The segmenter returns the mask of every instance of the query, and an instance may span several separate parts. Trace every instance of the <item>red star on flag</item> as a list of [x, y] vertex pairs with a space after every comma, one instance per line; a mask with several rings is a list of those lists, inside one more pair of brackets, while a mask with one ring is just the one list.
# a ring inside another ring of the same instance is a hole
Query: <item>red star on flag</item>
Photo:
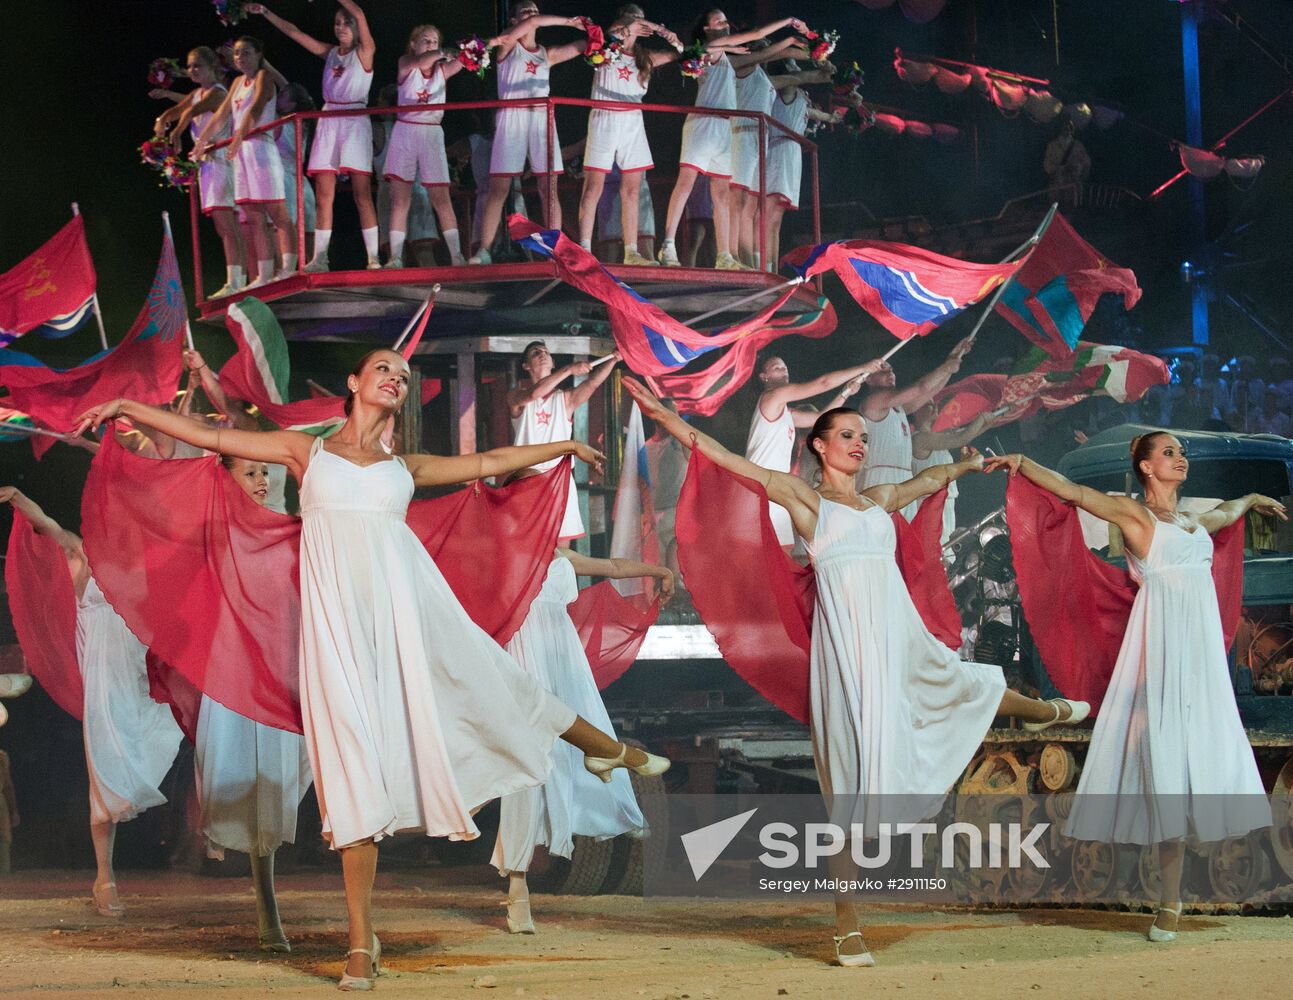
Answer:
[[625, 81], [629, 80], [632, 74], [632, 69], [628, 66], [622, 66], [617, 69], [619, 79]]
[[527, 60], [525, 64], [525, 72], [529, 75], [537, 75], [537, 71], [539, 64], [536, 60]]

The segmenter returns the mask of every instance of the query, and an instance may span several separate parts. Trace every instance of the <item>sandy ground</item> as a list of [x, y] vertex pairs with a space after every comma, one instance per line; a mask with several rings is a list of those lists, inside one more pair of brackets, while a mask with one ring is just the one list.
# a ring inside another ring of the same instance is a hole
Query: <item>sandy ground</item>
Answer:
[[[868, 915], [867, 939], [880, 964], [874, 970], [832, 968], [828, 903], [729, 903], [602, 897], [535, 896], [536, 936], [511, 936], [504, 927], [499, 880], [481, 869], [380, 873], [374, 901], [387, 969], [378, 986], [382, 996], [661, 1000], [752, 1000], [870, 995], [946, 998], [1067, 997], [1290, 997], [1293, 918], [1187, 916], [1177, 943], [1151, 946], [1143, 937], [1148, 915], [1080, 910], [957, 911], [881, 908]], [[89, 872], [24, 872], [0, 882], [0, 996], [101, 997], [332, 996], [345, 945], [339, 873], [294, 874], [280, 879], [280, 904], [294, 952], [272, 957], [256, 951], [251, 887], [243, 880], [125, 871], [118, 876], [127, 913], [123, 920], [102, 919], [88, 907]]]

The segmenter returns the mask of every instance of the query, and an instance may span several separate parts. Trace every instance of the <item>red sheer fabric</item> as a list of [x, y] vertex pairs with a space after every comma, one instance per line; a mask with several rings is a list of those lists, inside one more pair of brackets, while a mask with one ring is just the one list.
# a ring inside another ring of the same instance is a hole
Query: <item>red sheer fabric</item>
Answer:
[[[160, 461], [131, 454], [108, 437], [92, 464], [84, 495], [82, 515], [88, 555], [102, 590], [140, 640], [202, 692], [241, 715], [276, 728], [301, 732], [298, 691], [299, 563], [299, 520], [258, 506], [226, 474], [216, 458]], [[503, 643], [520, 624], [545, 575], [555, 544], [569, 480], [564, 462], [545, 475], [521, 481], [505, 490], [474, 488], [410, 505], [408, 520], [474, 620]]]
[[[698, 451], [693, 451], [677, 510], [675, 527], [681, 571], [696, 608], [731, 667], [766, 699], [803, 723], [809, 714], [809, 650], [816, 589], [813, 571], [794, 562], [780, 547], [768, 515], [766, 492], [755, 482], [721, 469]], [[934, 634], [953, 648], [960, 647], [960, 624], [939, 555], [939, 541], [942, 507], [937, 496], [924, 504], [914, 523], [898, 527], [898, 564], [919, 613]]]
[[150, 650], [145, 657], [150, 698], [155, 701], [169, 706], [175, 720], [190, 743], [196, 743], [196, 733], [202, 693], [178, 671], [166, 664]]
[[[1030, 630], [1052, 682], [1066, 697], [1088, 701], [1097, 712], [1114, 668], [1138, 587], [1127, 571], [1107, 562], [1086, 547], [1076, 508], [1019, 475], [1011, 476], [1006, 493], [1006, 511], [1021, 602]], [[1226, 646], [1233, 644], [1241, 607], [1243, 560], [1243, 527], [1241, 521], [1215, 534], [1212, 573], [1217, 589]]]
[[478, 484], [436, 499], [411, 503], [407, 522], [429, 553], [469, 615], [501, 645], [505, 645], [522, 623], [546, 576], [556, 545], [570, 483], [569, 457], [543, 475], [528, 477], [499, 490]]
[[568, 609], [586, 653], [598, 690], [604, 689], [622, 676], [633, 662], [650, 626], [658, 619], [660, 605], [658, 599], [647, 603], [645, 597], [628, 598], [621, 595], [608, 579], [581, 590], [578, 598]]
[[14, 626], [29, 670], [53, 700], [77, 720], [82, 719], [84, 695], [76, 648], [76, 598], [72, 579], [63, 548], [50, 537], [36, 534], [28, 520], [16, 508], [6, 556], [5, 579]]

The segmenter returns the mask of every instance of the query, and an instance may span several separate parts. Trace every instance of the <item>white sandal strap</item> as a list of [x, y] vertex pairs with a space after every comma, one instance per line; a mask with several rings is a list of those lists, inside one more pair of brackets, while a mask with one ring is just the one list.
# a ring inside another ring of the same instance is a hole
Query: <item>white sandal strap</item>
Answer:
[[370, 958], [370, 961], [374, 959], [374, 956], [372, 951], [368, 949], [354, 948], [347, 951], [347, 956], [357, 953], [363, 954]]

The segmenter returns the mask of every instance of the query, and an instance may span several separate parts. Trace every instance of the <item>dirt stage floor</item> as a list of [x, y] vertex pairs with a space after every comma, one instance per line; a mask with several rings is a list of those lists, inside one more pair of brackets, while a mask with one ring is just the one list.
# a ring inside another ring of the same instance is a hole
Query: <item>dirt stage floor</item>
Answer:
[[[1177, 943], [1148, 945], [1145, 915], [1075, 909], [968, 912], [885, 908], [869, 914], [867, 939], [880, 964], [872, 970], [832, 968], [828, 902], [717, 903], [611, 897], [535, 896], [537, 936], [511, 936], [504, 927], [499, 878], [475, 868], [380, 873], [374, 900], [387, 970], [377, 986], [382, 996], [614, 1000], [752, 1000], [870, 995], [947, 998], [1069, 997], [1286, 998], [1292, 995], [1293, 918], [1187, 916]], [[280, 878], [280, 903], [293, 952], [279, 957], [256, 951], [253, 901], [245, 880], [155, 873], [120, 873], [125, 919], [101, 919], [88, 907], [89, 872], [22, 872], [0, 882], [0, 996], [127, 997], [332, 996], [344, 949], [344, 917], [339, 874], [299, 873]]]

